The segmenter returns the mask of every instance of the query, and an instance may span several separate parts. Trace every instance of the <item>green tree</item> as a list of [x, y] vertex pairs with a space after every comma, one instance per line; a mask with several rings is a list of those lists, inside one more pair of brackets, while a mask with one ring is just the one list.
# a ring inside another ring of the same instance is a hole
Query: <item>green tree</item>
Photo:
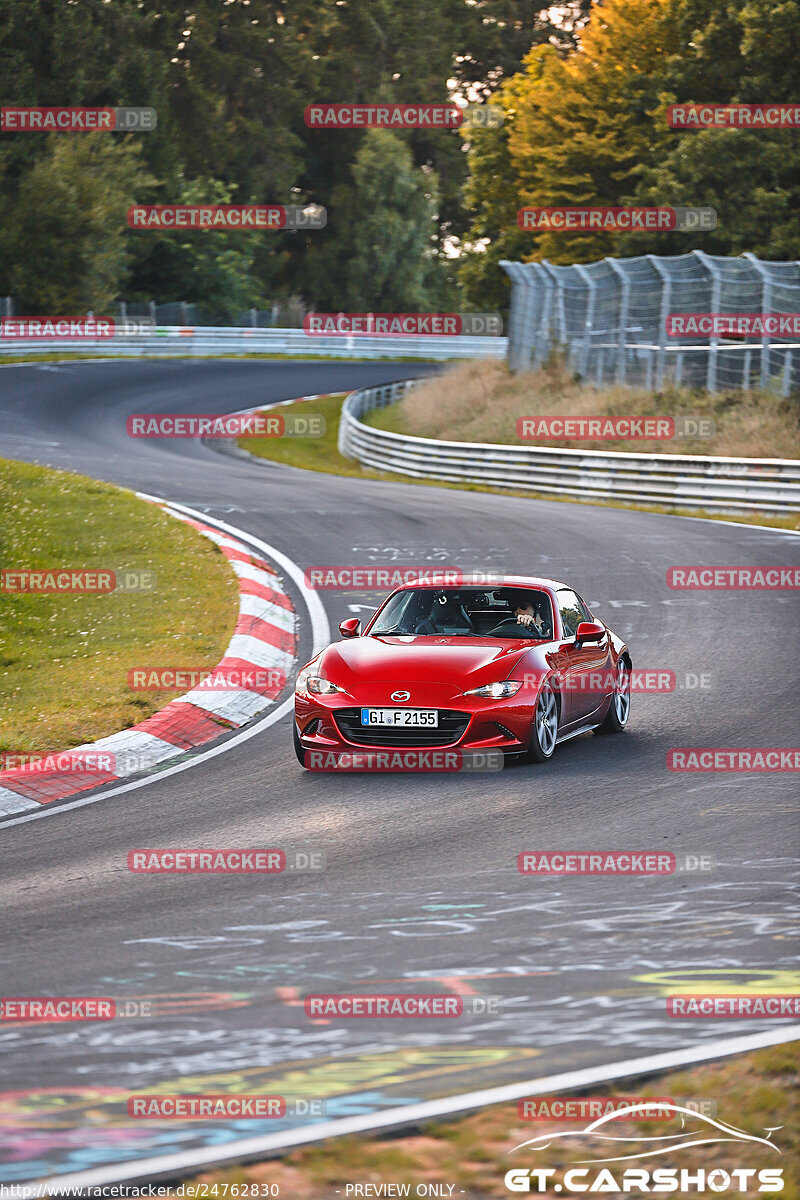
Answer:
[[138, 191], [153, 182], [142, 166], [139, 148], [129, 142], [115, 143], [107, 134], [99, 133], [74, 136], [50, 134], [46, 153], [24, 175], [2, 239], [10, 262], [8, 285], [23, 312], [70, 315], [87, 311], [106, 312], [123, 289], [129, 271], [126, 214]]
[[[201, 303], [206, 316], [214, 321], [225, 322], [250, 307], [264, 307], [267, 302], [255, 271], [256, 249], [264, 239], [281, 238], [282, 234], [255, 230], [193, 229], [180, 228], [173, 230], [142, 230], [133, 232], [138, 258], [136, 277], [138, 287], [129, 293], [131, 299], [158, 299], [163, 302], [187, 300]], [[175, 202], [181, 204], [231, 204], [231, 188], [216, 179], [197, 179], [182, 182]]]
[[[410, 150], [400, 138], [385, 130], [368, 130], [353, 165], [351, 182], [337, 186], [330, 203], [328, 229], [317, 235], [321, 241], [309, 250], [304, 292], [313, 298], [315, 308], [321, 311], [435, 311], [445, 296], [446, 280], [433, 248], [437, 214], [437, 181], [434, 173], [415, 167]], [[324, 238], [331, 228], [335, 235]]]

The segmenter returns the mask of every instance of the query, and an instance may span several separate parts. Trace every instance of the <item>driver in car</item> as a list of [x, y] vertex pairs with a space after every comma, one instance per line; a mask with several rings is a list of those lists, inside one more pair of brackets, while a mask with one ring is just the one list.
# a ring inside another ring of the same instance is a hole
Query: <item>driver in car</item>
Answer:
[[502, 599], [507, 599], [518, 624], [531, 632], [531, 636], [548, 637], [547, 627], [549, 622], [541, 601], [535, 602], [529, 593], [518, 592], [516, 593], [503, 595]]

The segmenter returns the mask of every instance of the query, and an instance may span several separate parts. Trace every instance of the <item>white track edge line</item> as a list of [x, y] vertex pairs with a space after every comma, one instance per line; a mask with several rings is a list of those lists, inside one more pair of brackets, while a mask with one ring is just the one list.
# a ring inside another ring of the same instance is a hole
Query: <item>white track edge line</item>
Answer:
[[[0, 820], [0, 833], [7, 828], [65, 813], [157, 782], [195, 766], [231, 749], [249, 739], [283, 718], [293, 707], [293, 697], [289, 696], [278, 708], [273, 710], [251, 727], [243, 730], [221, 745], [203, 751], [187, 762], [179, 764], [151, 776], [125, 784], [97, 796], [90, 796], [60, 805], [42, 805], [41, 810], [8, 820]], [[272, 559], [289, 575], [298, 588], [307, 607], [312, 624], [313, 646], [313, 658], [330, 640], [330, 628], [327, 616], [318, 594], [306, 586], [301, 568], [283, 553], [255, 536], [186, 506], [143, 493], [136, 492], [140, 498], [180, 511], [197, 520], [216, 527], [255, 547]]]
[[328, 1137], [367, 1132], [410, 1124], [533, 1095], [580, 1088], [625, 1077], [644, 1075], [800, 1039], [800, 1023], [788, 1027], [619, 1062], [600, 1067], [582, 1069], [396, 1108], [381, 1112], [317, 1123], [295, 1131], [285, 1131], [235, 1141], [222, 1146], [193, 1150], [38, 1180], [46, 1196], [52, 1188], [99, 1186], [162, 1177], [177, 1177], [200, 1168], [271, 1153], [321, 1141]]

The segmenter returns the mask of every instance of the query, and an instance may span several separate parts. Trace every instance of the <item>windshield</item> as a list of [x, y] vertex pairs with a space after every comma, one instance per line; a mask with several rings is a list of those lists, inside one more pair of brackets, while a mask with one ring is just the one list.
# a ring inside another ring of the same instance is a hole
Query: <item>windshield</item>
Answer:
[[548, 593], [532, 588], [505, 588], [489, 591], [472, 588], [419, 588], [401, 592], [390, 599], [369, 631], [370, 635], [406, 635], [462, 637], [498, 637], [525, 640], [545, 640], [552, 637], [552, 611]]

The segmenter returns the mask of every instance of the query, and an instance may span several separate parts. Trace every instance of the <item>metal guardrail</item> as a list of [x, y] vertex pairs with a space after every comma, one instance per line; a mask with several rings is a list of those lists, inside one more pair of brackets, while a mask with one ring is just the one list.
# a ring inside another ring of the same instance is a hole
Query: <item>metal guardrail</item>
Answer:
[[452, 442], [396, 434], [366, 425], [358, 419], [371, 410], [397, 402], [417, 380], [408, 381], [352, 392], [343, 405], [339, 431], [339, 453], [377, 470], [403, 474], [417, 478], [468, 483], [589, 499], [613, 499], [716, 512], [757, 512], [781, 516], [800, 511], [800, 460], [729, 458], [706, 456], [572, 450], [480, 443]]
[[143, 335], [123, 335], [108, 339], [19, 339], [0, 338], [0, 355], [18, 355], [23, 358], [44, 354], [71, 353], [84, 357], [157, 357], [226, 356], [246, 354], [274, 354], [298, 357], [311, 356], [381, 358], [417, 358], [427, 360], [439, 360], [463, 358], [505, 358], [507, 346], [506, 337], [472, 336], [439, 337], [358, 335], [325, 337], [306, 334], [304, 329], [159, 326], [154, 332]]

